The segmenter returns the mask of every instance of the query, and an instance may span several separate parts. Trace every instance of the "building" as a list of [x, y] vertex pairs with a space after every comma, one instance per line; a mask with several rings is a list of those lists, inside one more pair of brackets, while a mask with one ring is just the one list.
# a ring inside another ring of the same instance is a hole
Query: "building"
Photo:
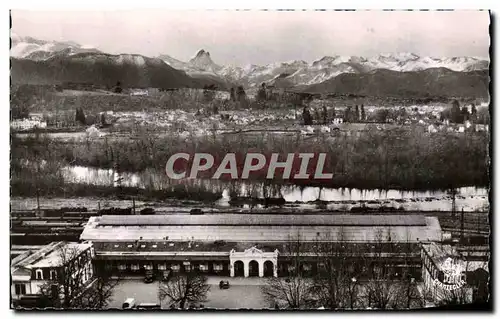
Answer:
[[300, 253], [304, 263], [304, 271], [312, 273], [321, 267], [314, 252], [315, 245], [319, 242], [329, 242], [339, 245], [348, 244], [359, 258], [373, 256], [377, 250], [384, 259], [383, 263], [393, 263], [395, 274], [401, 266], [401, 252], [405, 245], [411, 253], [411, 267], [421, 268], [419, 242], [438, 241], [442, 239], [442, 232], [437, 218], [433, 217], [400, 215], [284, 215], [250, 214], [203, 214], [199, 215], [179, 214], [177, 215], [163, 215], [99, 216], [90, 218], [81, 235], [81, 240], [92, 241], [94, 248], [96, 266], [104, 266], [116, 271], [129, 274], [140, 274], [149, 269], [159, 272], [169, 270], [176, 272], [188, 272], [194, 269], [211, 274], [227, 276], [286, 276], [293, 268], [293, 253], [288, 248], [290, 243], [298, 239], [304, 243], [304, 250]]
[[[14, 303], [21, 301], [25, 297], [36, 296], [42, 294], [41, 289], [50, 285], [58, 285], [63, 272], [63, 266], [67, 269], [77, 269], [82, 271], [81, 276], [74, 276], [74, 278], [80, 278], [82, 285], [90, 281], [93, 276], [92, 255], [92, 245], [89, 243], [78, 243], [54, 242], [34, 251], [27, 251], [11, 260], [11, 295]], [[74, 267], [78, 263], [78, 267]]]
[[46, 128], [47, 126], [47, 122], [39, 119], [16, 119], [18, 120], [13, 120], [10, 125], [12, 130], [21, 130], [21, 131], [34, 129], [35, 128]]
[[342, 117], [337, 117], [333, 119], [333, 124], [340, 125], [338, 124], [343, 124], [344, 120]]

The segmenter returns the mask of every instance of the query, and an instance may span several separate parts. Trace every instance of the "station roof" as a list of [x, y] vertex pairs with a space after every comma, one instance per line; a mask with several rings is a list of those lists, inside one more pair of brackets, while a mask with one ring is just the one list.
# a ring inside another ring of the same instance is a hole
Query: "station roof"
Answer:
[[336, 215], [332, 214], [326, 215], [290, 215], [240, 214], [207, 214], [205, 215], [129, 215], [125, 216], [113, 215], [106, 215], [96, 218], [97, 225], [106, 226], [142, 226], [185, 225], [244, 226], [242, 225], [259, 226], [271, 226], [275, 225], [279, 226], [292, 225], [301, 226], [320, 225], [324, 226], [328, 225], [335, 226], [424, 226], [427, 224], [424, 216], [416, 215]]
[[441, 229], [437, 217], [390, 215], [270, 215], [246, 214], [215, 214], [213, 215], [200, 215], [108, 216], [91, 217], [81, 236], [81, 240], [100, 241], [132, 241], [136, 240], [153, 241], [196, 241], [211, 242], [219, 240], [230, 242], [285, 242], [298, 237], [304, 241], [315, 241], [322, 239], [329, 241], [337, 241], [344, 240], [348, 241], [365, 242], [383, 240], [399, 242], [411, 242], [441, 240]]

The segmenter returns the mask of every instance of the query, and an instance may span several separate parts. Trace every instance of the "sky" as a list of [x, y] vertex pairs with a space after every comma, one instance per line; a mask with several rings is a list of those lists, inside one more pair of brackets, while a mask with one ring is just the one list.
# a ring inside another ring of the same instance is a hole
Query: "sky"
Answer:
[[489, 34], [489, 13], [485, 11], [265, 11], [210, 11], [204, 10], [178, 11], [162, 9], [146, 10], [110, 11], [36, 11], [12, 10], [12, 31], [20, 36], [31, 36], [42, 40], [73, 41], [82, 45], [95, 47], [107, 53], [134, 53], [154, 57], [164, 53], [183, 61], [189, 61], [201, 48], [209, 52], [213, 61], [217, 64], [243, 66], [250, 64], [264, 65], [269, 63], [296, 60], [312, 62], [328, 55], [352, 55], [368, 57], [384, 53], [409, 52], [422, 56], [444, 57], [473, 56], [488, 58], [490, 41]]

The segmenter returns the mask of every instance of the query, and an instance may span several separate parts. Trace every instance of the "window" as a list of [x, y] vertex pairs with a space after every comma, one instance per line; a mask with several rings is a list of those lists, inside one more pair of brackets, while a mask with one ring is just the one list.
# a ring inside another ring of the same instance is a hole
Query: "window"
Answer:
[[140, 270], [139, 269], [139, 265], [137, 264], [132, 264], [131, 266], [131, 270], [136, 271]]
[[129, 248], [133, 248], [131, 247], [134, 245], [130, 244], [126, 246]]
[[118, 270], [122, 271], [126, 270], [126, 265], [124, 264], [118, 264]]
[[41, 269], [37, 269], [35, 275], [36, 273], [36, 279], [39, 280], [43, 280], [43, 271]]
[[151, 248], [157, 248], [157, 245], [155, 244], [151, 246], [153, 247]]
[[171, 266], [172, 271], [177, 272], [180, 270], [180, 266], [179, 264], [175, 264]]
[[164, 264], [158, 264], [158, 269], [161, 270], [166, 270], [166, 265]]
[[145, 248], [147, 246], [144, 244], [140, 246], [142, 247], [140, 248]]
[[26, 293], [26, 288], [25, 284], [15, 284], [15, 294], [18, 295], [25, 295]]
[[214, 271], [223, 271], [223, 265], [219, 263], [220, 264], [214, 264], [213, 267]]
[[209, 271], [208, 270], [208, 264], [204, 263], [206, 264], [200, 264], [199, 266], [199, 270], [203, 272]]
[[115, 243], [114, 248], [119, 248], [119, 246], [120, 245], [116, 244]]
[[57, 278], [57, 274], [55, 270], [50, 270], [50, 275], [49, 273], [50, 279], [51, 280], [56, 280]]

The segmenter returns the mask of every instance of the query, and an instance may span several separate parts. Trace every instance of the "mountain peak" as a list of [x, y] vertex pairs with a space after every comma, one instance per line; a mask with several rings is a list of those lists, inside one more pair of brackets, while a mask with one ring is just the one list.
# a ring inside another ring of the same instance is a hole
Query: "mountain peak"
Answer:
[[206, 56], [210, 57], [210, 53], [204, 50], [205, 49], [200, 49], [197, 53], [195, 57], [195, 58], [199, 58], [200, 57]]
[[220, 66], [219, 66], [213, 62], [208, 51], [202, 49], [197, 52], [197, 53], [194, 58], [193, 58], [189, 61], [189, 65], [190, 63], [192, 67], [206, 71], [210, 71], [214, 72], [219, 69], [220, 69]]

